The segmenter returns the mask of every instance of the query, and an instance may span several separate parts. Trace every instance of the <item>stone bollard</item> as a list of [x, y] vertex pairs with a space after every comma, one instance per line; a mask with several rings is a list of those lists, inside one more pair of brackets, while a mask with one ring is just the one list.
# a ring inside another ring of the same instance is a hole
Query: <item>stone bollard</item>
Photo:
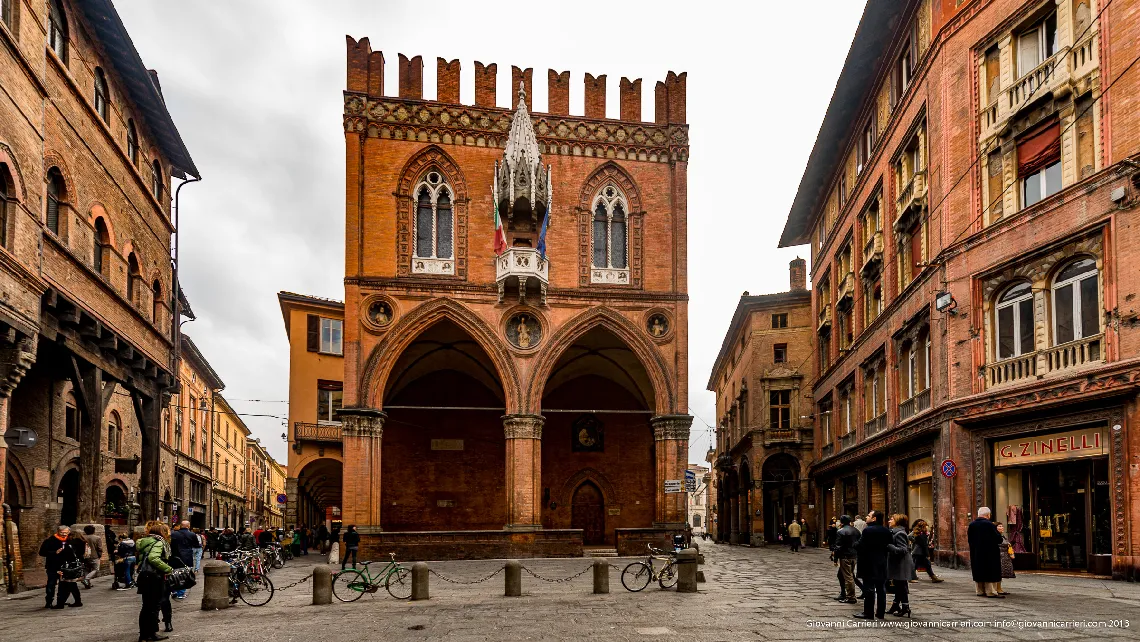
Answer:
[[693, 593], [697, 592], [697, 583], [696, 579], [697, 565], [697, 553], [695, 549], [688, 548], [681, 551], [677, 554], [678, 570], [679, 575], [677, 587], [677, 591], [683, 593]]
[[508, 560], [505, 565], [505, 596], [521, 596], [522, 589], [521, 574], [521, 565], [519, 561], [515, 560]]
[[332, 600], [332, 569], [325, 565], [313, 567], [313, 575], [312, 579], [313, 587], [313, 605], [320, 605], [331, 604]]
[[201, 563], [201, 569], [203, 576], [203, 585], [202, 610], [212, 610], [229, 608], [231, 602], [228, 578], [231, 568], [230, 564], [217, 560], [206, 560]]
[[411, 600], [425, 600], [429, 599], [429, 580], [428, 565], [423, 562], [415, 562], [412, 567], [412, 587]]
[[602, 559], [598, 558], [593, 558], [593, 594], [609, 594], [609, 564]]
[[704, 572], [703, 570], [698, 570], [697, 572], [696, 579], [697, 583], [705, 583], [706, 581], [705, 577]]

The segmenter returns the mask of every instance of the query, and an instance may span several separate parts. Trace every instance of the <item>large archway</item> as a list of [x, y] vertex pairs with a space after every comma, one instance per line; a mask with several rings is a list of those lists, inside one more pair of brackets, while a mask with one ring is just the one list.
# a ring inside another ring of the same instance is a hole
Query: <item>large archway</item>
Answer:
[[[320, 457], [303, 464], [297, 476], [297, 495], [290, 501], [296, 501], [296, 523], [316, 528], [327, 520], [332, 520], [336, 511], [341, 505], [343, 489], [343, 463], [336, 458]], [[276, 502], [276, 497], [272, 497], [272, 501]]]
[[[567, 480], [585, 478], [603, 497], [604, 543], [616, 545], [616, 528], [651, 527], [655, 516], [655, 445], [650, 420], [655, 401], [654, 385], [639, 358], [625, 343], [606, 327], [596, 326], [583, 334], [564, 350], [550, 369], [543, 388], [541, 411], [545, 419], [542, 435], [542, 523], [545, 528], [572, 528], [584, 518], [576, 515], [583, 512], [574, 502], [583, 485], [567, 488]], [[604, 496], [607, 487], [614, 496]]]
[[776, 542], [784, 526], [800, 516], [795, 512], [799, 502], [797, 491], [799, 463], [793, 456], [785, 453], [779, 453], [769, 457], [764, 463], [762, 472], [764, 513], [765, 519], [765, 536], [768, 542]]
[[384, 423], [381, 472], [381, 527], [388, 531], [501, 530], [508, 521], [506, 497], [502, 491], [506, 460], [502, 417], [506, 407], [504, 386], [494, 361], [474, 338], [450, 318], [444, 318], [427, 328], [406, 347], [387, 374], [383, 395], [386, 418]]

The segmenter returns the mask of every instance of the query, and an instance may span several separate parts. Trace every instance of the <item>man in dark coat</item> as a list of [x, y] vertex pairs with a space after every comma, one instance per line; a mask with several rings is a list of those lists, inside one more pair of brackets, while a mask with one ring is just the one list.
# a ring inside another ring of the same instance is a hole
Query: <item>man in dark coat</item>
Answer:
[[57, 584], [59, 580], [59, 571], [68, 557], [67, 541], [70, 535], [70, 528], [65, 525], [59, 525], [56, 534], [48, 537], [40, 544], [39, 555], [45, 558], [45, 570], [47, 578], [46, 593], [46, 607], [52, 607], [53, 600], [56, 593]]
[[[172, 532], [170, 539], [172, 553], [188, 568], [194, 569], [194, 548], [201, 548], [201, 542], [197, 535], [191, 531], [190, 521], [182, 521], [180, 529]], [[185, 599], [188, 590], [183, 590], [172, 593], [176, 599]]]
[[864, 580], [864, 611], [854, 614], [855, 618], [872, 620], [876, 618], [885, 619], [886, 603], [886, 582], [888, 574], [888, 546], [892, 540], [892, 534], [881, 522], [881, 515], [875, 510], [868, 512], [866, 520], [867, 524], [855, 545], [857, 553], [857, 575]]
[[218, 536], [218, 553], [229, 553], [238, 549], [239, 545], [238, 539], [232, 528], [227, 528]]
[[839, 601], [853, 604], [856, 603], [855, 584], [855, 571], [857, 555], [856, 545], [860, 538], [860, 532], [852, 526], [850, 516], [842, 515], [840, 519], [842, 526], [837, 532], [834, 539], [834, 556], [839, 567], [841, 593]]
[[980, 507], [977, 513], [977, 518], [969, 524], [967, 534], [970, 551], [972, 577], [976, 584], [976, 595], [991, 598], [1004, 598], [998, 594], [996, 585], [1001, 582], [1001, 566], [999, 546], [1002, 538], [991, 518], [991, 510], [987, 507]]

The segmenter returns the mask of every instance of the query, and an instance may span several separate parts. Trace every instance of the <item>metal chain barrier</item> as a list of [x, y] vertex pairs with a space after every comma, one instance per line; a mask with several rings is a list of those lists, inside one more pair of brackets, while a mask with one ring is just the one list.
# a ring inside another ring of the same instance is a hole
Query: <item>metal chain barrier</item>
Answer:
[[446, 582], [459, 585], [473, 585], [488, 581], [505, 570], [506, 566], [503, 566], [486, 577], [472, 581], [464, 581], [452, 579], [445, 576], [430, 568], [428, 570], [431, 574]]
[[304, 583], [313, 577], [312, 572], [309, 575], [297, 581], [287, 585], [279, 587], [275, 587], [275, 591], [284, 591]]
[[583, 571], [569, 577], [557, 579], [543, 577], [535, 573], [525, 566], [520, 566], [521, 569], [533, 577], [542, 581], [553, 583], [561, 583], [570, 581], [579, 577], [592, 570], [593, 566], [592, 564], [586, 567]]

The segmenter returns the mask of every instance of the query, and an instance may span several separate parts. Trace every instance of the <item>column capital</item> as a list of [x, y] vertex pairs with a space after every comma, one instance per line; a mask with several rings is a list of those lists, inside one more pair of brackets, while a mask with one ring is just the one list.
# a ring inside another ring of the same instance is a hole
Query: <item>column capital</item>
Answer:
[[342, 422], [342, 433], [344, 437], [373, 437], [378, 438], [382, 437], [384, 423], [388, 415], [379, 409], [356, 407], [358, 408], [342, 408], [336, 413]]
[[512, 415], [503, 415], [502, 419], [504, 427], [504, 435], [506, 439], [541, 439], [542, 435], [542, 429], [545, 421], [544, 417], [540, 415], [524, 414], [514, 414]]
[[653, 428], [654, 437], [655, 441], [670, 440], [688, 440], [691, 425], [693, 421], [693, 416], [689, 415], [678, 414], [676, 415], [664, 415], [656, 416], [650, 419], [650, 423]]

